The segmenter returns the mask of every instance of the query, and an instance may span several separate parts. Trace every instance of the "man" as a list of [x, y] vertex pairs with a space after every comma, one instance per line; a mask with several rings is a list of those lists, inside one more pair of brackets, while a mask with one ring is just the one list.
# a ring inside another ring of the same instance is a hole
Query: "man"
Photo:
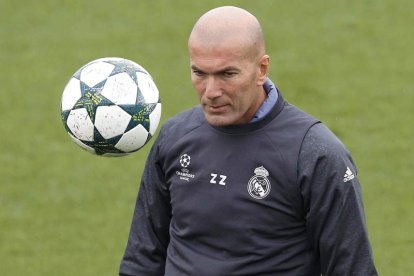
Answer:
[[286, 102], [268, 77], [269, 61], [260, 25], [255, 17], [246, 11], [235, 7], [221, 7], [205, 13], [196, 23], [191, 33], [188, 44], [191, 64], [191, 79], [200, 100], [200, 106], [178, 115], [165, 123], [151, 151], [143, 174], [127, 247], [120, 268], [120, 275], [194, 275], [198, 276], [243, 275], [376, 275], [367, 232], [356, 169], [350, 155], [343, 145], [322, 123]]

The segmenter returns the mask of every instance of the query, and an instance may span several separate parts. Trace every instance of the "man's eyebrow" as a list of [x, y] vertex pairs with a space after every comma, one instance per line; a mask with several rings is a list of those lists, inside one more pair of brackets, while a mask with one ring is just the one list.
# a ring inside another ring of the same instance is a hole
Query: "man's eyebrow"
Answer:
[[[225, 67], [218, 70], [212, 73], [215, 74], [219, 74], [224, 72], [233, 71], [240, 71], [240, 69], [236, 67], [232, 66], [227, 66], [229, 67]], [[191, 69], [197, 71], [204, 72], [203, 70], [194, 65], [191, 65]]]
[[240, 69], [236, 67], [232, 66], [227, 66], [229, 67], [225, 67], [219, 70], [218, 72], [234, 71], [240, 71]]
[[194, 70], [201, 71], [197, 66], [193, 65], [191, 65], [191, 69]]

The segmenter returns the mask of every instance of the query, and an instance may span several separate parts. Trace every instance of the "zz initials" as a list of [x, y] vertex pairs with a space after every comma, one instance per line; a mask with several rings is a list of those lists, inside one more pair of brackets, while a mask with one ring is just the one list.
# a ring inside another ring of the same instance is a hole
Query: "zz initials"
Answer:
[[[213, 184], [226, 185], [225, 181], [227, 177], [228, 176], [223, 175], [219, 175], [214, 173], [211, 173], [211, 178], [210, 183]], [[217, 177], [219, 177], [219, 179], [220, 179], [218, 183], [216, 182], [218, 181]]]

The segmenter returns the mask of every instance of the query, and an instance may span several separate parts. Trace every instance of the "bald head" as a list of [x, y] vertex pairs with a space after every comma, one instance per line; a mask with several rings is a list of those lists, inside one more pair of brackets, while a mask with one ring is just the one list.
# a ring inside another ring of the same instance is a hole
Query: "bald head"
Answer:
[[270, 57], [266, 55], [261, 27], [257, 19], [250, 13], [240, 8], [227, 6], [211, 10], [203, 15], [196, 23], [191, 33], [188, 43], [191, 69], [191, 79], [197, 93], [207, 121], [210, 125], [221, 126], [244, 124], [250, 122], [256, 112], [267, 96], [263, 86], [267, 78]]
[[244, 51], [246, 56], [253, 57], [257, 57], [265, 54], [265, 46], [264, 39], [261, 27], [256, 17], [247, 11], [238, 7], [224, 6], [209, 11], [200, 17], [196, 23], [191, 33], [189, 40], [189, 47], [196, 47], [199, 45], [203, 45], [203, 47], [216, 48], [229, 46], [239, 46], [240, 51]]

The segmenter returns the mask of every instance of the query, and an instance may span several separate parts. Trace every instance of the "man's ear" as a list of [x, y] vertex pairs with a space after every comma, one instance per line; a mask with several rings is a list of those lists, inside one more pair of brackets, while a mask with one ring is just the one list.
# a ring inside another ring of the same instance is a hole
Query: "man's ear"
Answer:
[[267, 78], [268, 74], [270, 61], [270, 57], [268, 55], [264, 55], [260, 58], [259, 63], [259, 74], [257, 86], [262, 86], [265, 82]]

